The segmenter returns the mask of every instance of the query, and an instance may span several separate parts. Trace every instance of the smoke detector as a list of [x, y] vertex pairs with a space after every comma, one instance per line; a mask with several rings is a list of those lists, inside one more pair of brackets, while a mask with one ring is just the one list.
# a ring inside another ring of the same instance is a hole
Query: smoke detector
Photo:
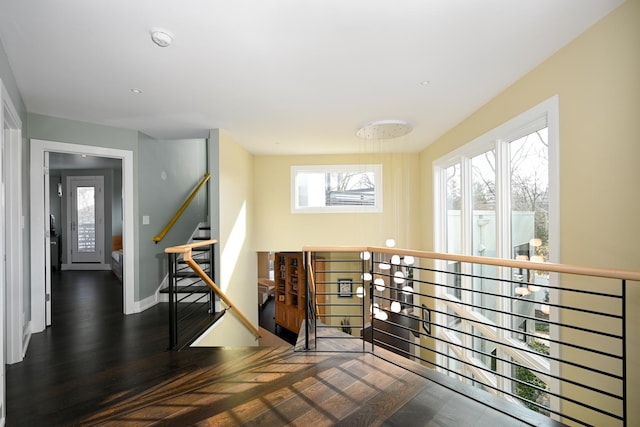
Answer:
[[153, 28], [150, 33], [152, 41], [157, 45], [161, 47], [166, 47], [170, 46], [174, 38], [173, 34], [163, 29], [157, 28]]

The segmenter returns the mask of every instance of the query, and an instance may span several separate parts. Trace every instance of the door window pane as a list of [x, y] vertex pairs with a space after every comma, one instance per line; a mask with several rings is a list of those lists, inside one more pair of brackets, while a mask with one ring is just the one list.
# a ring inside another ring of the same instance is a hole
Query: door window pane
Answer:
[[78, 221], [77, 226], [78, 252], [96, 252], [95, 224], [96, 222], [95, 197], [95, 187], [79, 187], [77, 189], [77, 215]]

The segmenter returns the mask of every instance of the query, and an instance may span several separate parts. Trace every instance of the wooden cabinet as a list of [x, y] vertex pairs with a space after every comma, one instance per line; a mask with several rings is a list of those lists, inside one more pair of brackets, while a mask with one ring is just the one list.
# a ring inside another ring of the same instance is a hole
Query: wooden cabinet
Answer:
[[276, 291], [275, 320], [276, 324], [298, 334], [302, 322], [305, 317], [305, 282], [302, 253], [296, 252], [279, 252], [275, 254], [275, 281]]

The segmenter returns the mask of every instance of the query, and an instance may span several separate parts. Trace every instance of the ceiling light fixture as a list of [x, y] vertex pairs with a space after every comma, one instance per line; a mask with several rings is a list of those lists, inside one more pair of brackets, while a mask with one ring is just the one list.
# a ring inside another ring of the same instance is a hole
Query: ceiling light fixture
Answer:
[[153, 28], [150, 33], [152, 41], [157, 45], [161, 47], [169, 47], [172, 43], [174, 38], [173, 34], [163, 29]]
[[370, 122], [359, 129], [356, 133], [357, 136], [363, 139], [371, 140], [376, 139], [391, 139], [406, 135], [407, 134], [412, 131], [412, 126], [408, 122], [401, 120], [380, 120], [378, 121]]
[[134, 94], [142, 94], [142, 90], [137, 88], [133, 88], [129, 90]]

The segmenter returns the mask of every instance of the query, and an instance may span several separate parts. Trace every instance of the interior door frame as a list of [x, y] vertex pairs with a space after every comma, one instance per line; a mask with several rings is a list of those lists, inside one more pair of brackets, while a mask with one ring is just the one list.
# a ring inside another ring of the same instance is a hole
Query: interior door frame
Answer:
[[5, 310], [5, 328], [3, 332], [5, 359], [5, 363], [10, 364], [19, 362], [23, 360], [30, 334], [30, 328], [25, 316], [24, 289], [23, 241], [24, 227], [22, 188], [22, 149], [23, 145], [22, 136], [22, 122], [4, 86], [0, 79], [0, 123], [2, 127], [2, 133], [0, 137], [4, 139], [5, 159], [5, 230], [4, 243], [6, 248], [12, 248], [6, 252], [5, 274], [7, 285], [3, 309]]
[[31, 269], [31, 332], [41, 332], [46, 328], [45, 291], [45, 270], [42, 266], [50, 265], [50, 260], [45, 257], [46, 249], [44, 245], [49, 212], [45, 212], [45, 198], [48, 194], [44, 187], [44, 162], [45, 152], [55, 152], [73, 154], [84, 154], [101, 157], [122, 159], [123, 207], [123, 249], [124, 255], [123, 278], [123, 310], [125, 315], [135, 313], [134, 288], [135, 284], [134, 245], [135, 230], [134, 215], [134, 194], [133, 151], [34, 139], [30, 139], [30, 193], [31, 213], [30, 217]]

